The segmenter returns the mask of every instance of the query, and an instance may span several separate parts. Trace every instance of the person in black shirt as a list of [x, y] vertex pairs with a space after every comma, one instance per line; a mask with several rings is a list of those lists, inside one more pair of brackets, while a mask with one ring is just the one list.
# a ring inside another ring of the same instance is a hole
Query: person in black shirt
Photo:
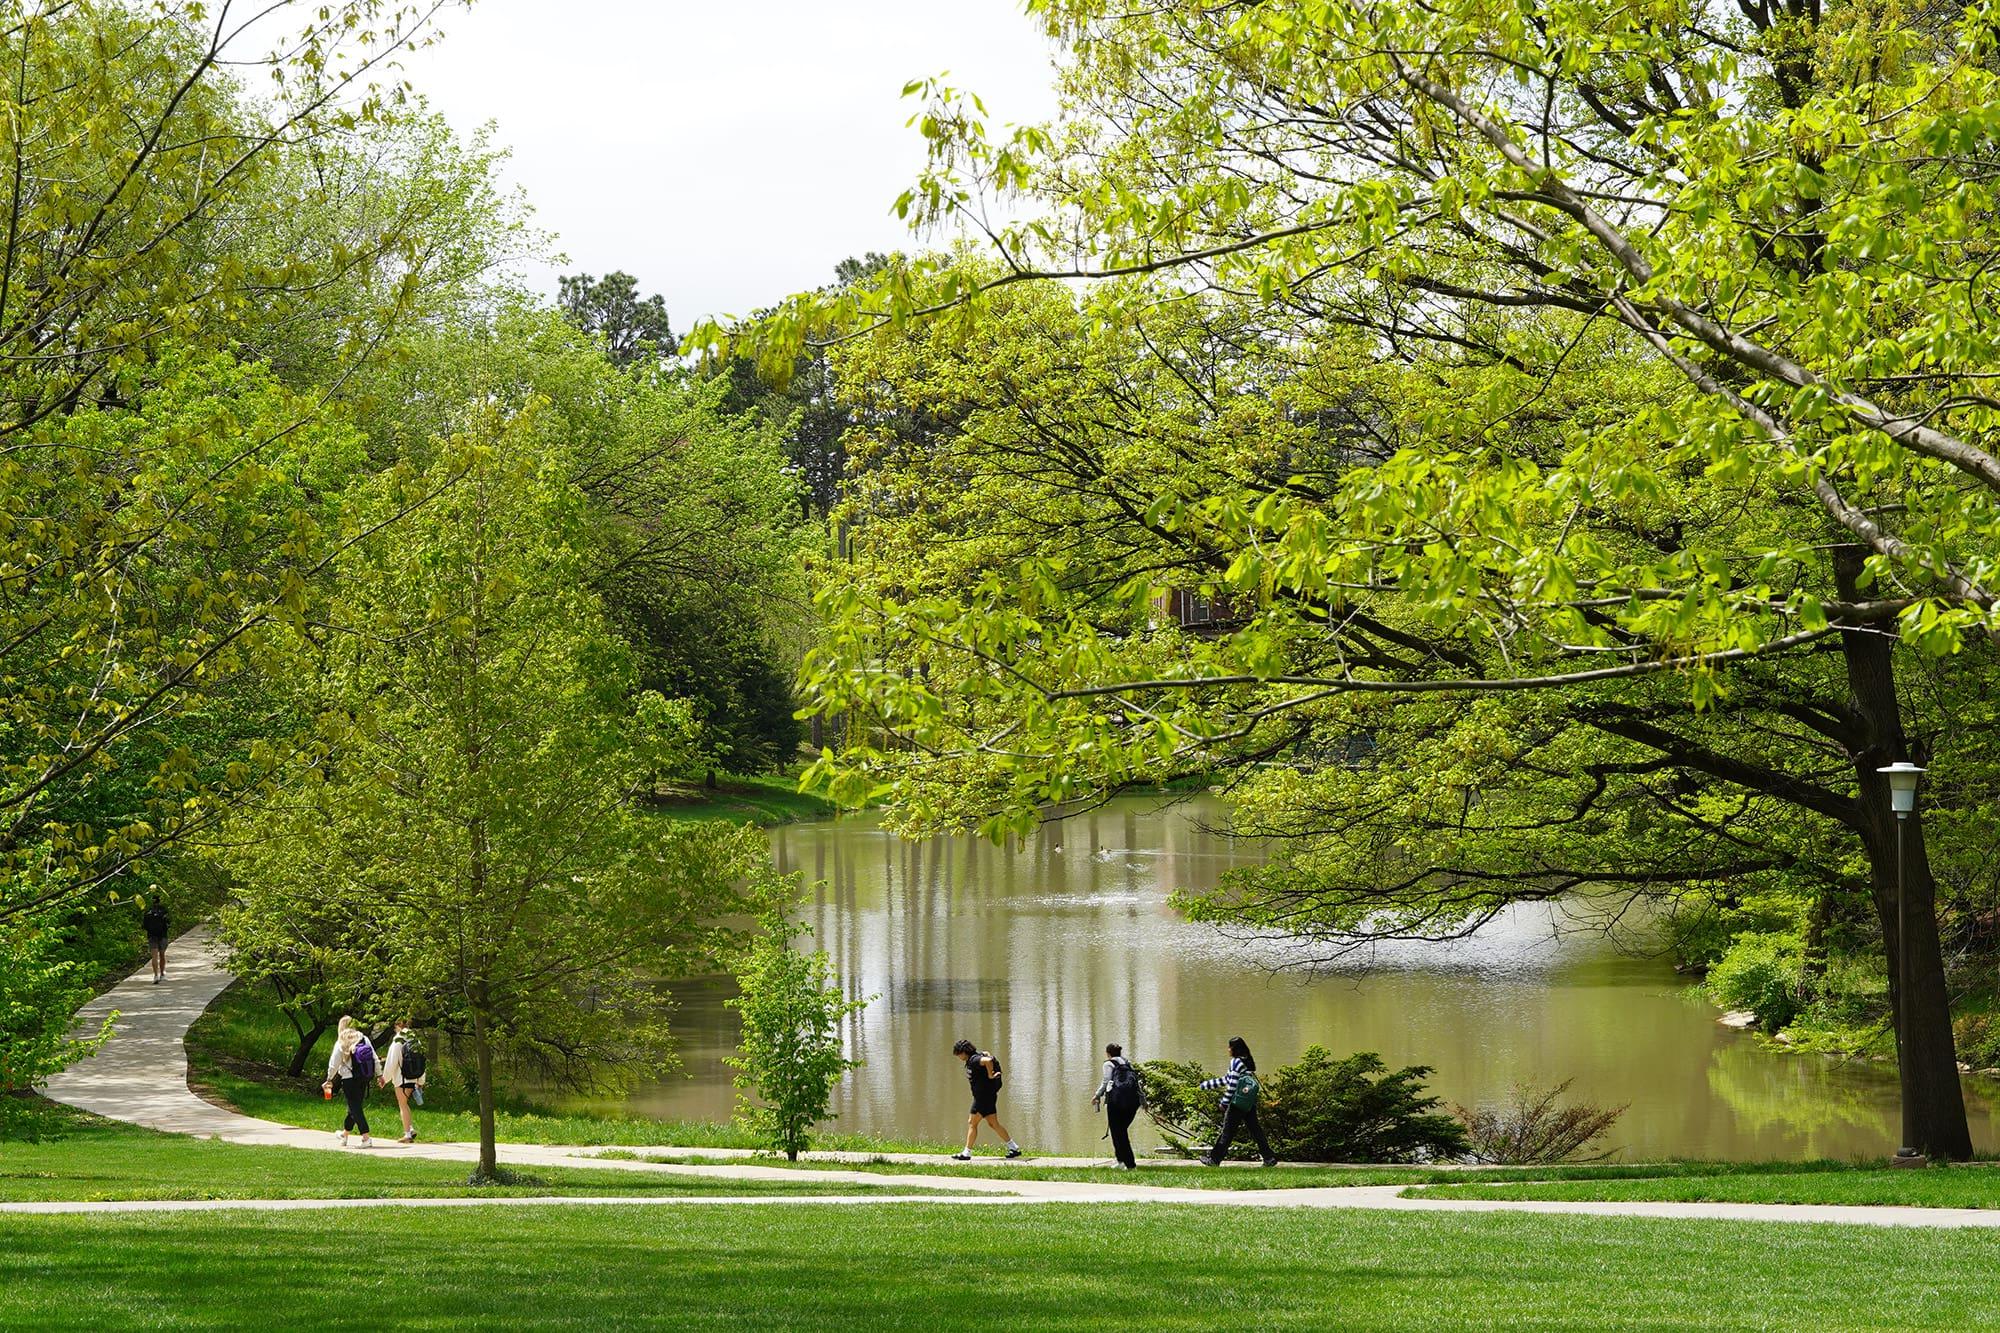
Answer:
[[1002, 1072], [999, 1062], [989, 1053], [977, 1049], [970, 1040], [960, 1039], [952, 1050], [963, 1062], [972, 1093], [972, 1100], [964, 1151], [953, 1155], [954, 1160], [970, 1161], [980, 1122], [984, 1119], [1007, 1144], [1007, 1158], [1021, 1157], [1023, 1151], [997, 1118], [997, 1098], [1002, 1085]]
[[1144, 1103], [1143, 1083], [1136, 1068], [1125, 1058], [1120, 1044], [1113, 1043], [1106, 1046], [1101, 1080], [1093, 1099], [1093, 1107], [1107, 1110], [1108, 1129], [1118, 1167], [1127, 1170], [1137, 1169], [1129, 1132], [1131, 1124]]
[[142, 912], [142, 925], [148, 939], [154, 984], [158, 984], [163, 978], [166, 960], [165, 954], [170, 926], [170, 917], [164, 901], [156, 895], [153, 900]]

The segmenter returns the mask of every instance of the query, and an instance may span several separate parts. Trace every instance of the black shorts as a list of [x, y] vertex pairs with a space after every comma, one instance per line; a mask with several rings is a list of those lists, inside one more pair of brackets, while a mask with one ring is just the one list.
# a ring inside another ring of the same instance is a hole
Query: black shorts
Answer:
[[153, 951], [163, 951], [168, 943], [168, 937], [164, 935], [156, 935], [148, 934], [147, 938], [149, 946]]
[[983, 1097], [975, 1095], [970, 1108], [970, 1114], [974, 1116], [988, 1116], [997, 1115], [997, 1092]]

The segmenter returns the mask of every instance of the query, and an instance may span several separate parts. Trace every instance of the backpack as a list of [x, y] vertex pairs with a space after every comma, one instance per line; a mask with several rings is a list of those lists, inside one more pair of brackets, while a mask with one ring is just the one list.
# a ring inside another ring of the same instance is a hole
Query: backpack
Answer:
[[377, 1071], [377, 1063], [375, 1051], [365, 1034], [356, 1043], [351, 1052], [351, 1065], [353, 1077], [365, 1081], [374, 1077]]
[[1114, 1060], [1107, 1100], [1112, 1105], [1137, 1107], [1145, 1104], [1144, 1086], [1138, 1070], [1128, 1061], [1121, 1057]]
[[422, 1050], [406, 1037], [404, 1043], [404, 1051], [400, 1068], [400, 1080], [405, 1083], [415, 1083], [424, 1076], [427, 1062]]
[[1253, 1072], [1245, 1070], [1239, 1073], [1229, 1095], [1229, 1106], [1240, 1110], [1252, 1109], [1256, 1106], [1261, 1088], [1259, 1081]]
[[998, 1059], [987, 1052], [979, 1052], [974, 1057], [975, 1061], [982, 1064], [986, 1059], [992, 1061], [990, 1080], [991, 1089], [996, 1092], [1003, 1087], [1002, 1068]]
[[169, 927], [169, 917], [165, 908], [156, 904], [146, 908], [142, 916], [142, 925], [147, 933], [153, 935], [164, 935]]

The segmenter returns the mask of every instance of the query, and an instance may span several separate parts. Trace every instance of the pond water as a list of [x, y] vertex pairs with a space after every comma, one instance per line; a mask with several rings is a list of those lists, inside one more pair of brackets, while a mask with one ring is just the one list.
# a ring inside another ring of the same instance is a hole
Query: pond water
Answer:
[[[1032, 1152], [1109, 1153], [1090, 1103], [1105, 1041], [1120, 1041], [1133, 1058], [1193, 1058], [1219, 1068], [1228, 1036], [1244, 1035], [1268, 1073], [1316, 1042], [1337, 1053], [1376, 1050], [1392, 1065], [1431, 1065], [1430, 1088], [1453, 1104], [1501, 1102], [1516, 1085], [1572, 1080], [1572, 1096], [1629, 1107], [1610, 1137], [1626, 1157], [1800, 1158], [1881, 1155], [1894, 1151], [1895, 1081], [1880, 1067], [1777, 1052], [1724, 1027], [1661, 958], [1635, 951], [1632, 937], [1612, 938], [1580, 908], [1520, 909], [1456, 944], [1398, 945], [1310, 977], [1273, 968], [1294, 956], [1274, 941], [1240, 939], [1180, 919], [1167, 902], [1170, 891], [1210, 887], [1227, 868], [1254, 860], [1256, 847], [1211, 831], [1227, 814], [1214, 799], [1123, 798], [1002, 848], [970, 837], [903, 842], [866, 817], [783, 827], [772, 836], [778, 866], [819, 884], [804, 913], [854, 994], [879, 996], [849, 1027], [851, 1052], [866, 1062], [839, 1090], [835, 1128], [941, 1141], [961, 1135], [969, 1096], [951, 1043], [962, 1034], [1000, 1058], [1007, 1072], [1000, 1117]], [[720, 1064], [737, 1039], [724, 983], [701, 982], [679, 989], [680, 1075], [635, 1090], [624, 1106], [643, 1115], [719, 1119], [730, 1113], [729, 1071]], [[1968, 1083], [1976, 1147], [1991, 1152], [2000, 1140], [1981, 1087]], [[1156, 1142], [1142, 1115], [1134, 1141]]]

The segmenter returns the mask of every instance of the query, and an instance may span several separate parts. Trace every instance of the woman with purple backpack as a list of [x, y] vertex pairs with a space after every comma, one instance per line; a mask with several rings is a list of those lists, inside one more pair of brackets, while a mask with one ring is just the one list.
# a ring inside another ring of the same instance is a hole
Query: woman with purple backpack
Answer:
[[338, 1136], [341, 1146], [346, 1147], [350, 1131], [359, 1131], [363, 1148], [373, 1147], [365, 1111], [365, 1102], [370, 1081], [377, 1075], [377, 1061], [373, 1046], [351, 1016], [344, 1015], [339, 1019], [336, 1038], [329, 1059], [327, 1080], [323, 1084], [323, 1092], [329, 1099], [336, 1083], [340, 1085], [346, 1101], [346, 1116]]

